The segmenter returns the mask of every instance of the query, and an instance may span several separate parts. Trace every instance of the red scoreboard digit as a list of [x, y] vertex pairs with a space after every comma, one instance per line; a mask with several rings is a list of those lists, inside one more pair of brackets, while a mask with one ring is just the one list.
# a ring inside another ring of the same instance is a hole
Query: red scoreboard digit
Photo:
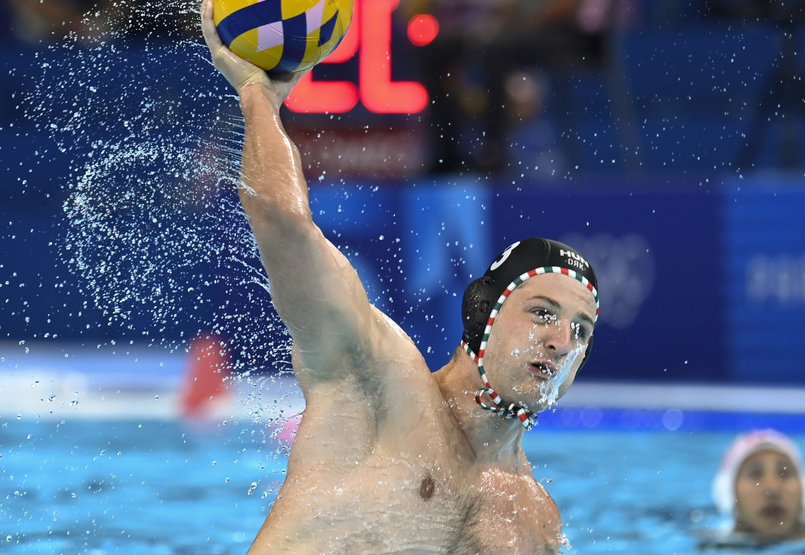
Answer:
[[[428, 95], [424, 85], [414, 81], [404, 81], [396, 82], [391, 80], [391, 35], [392, 13], [398, 6], [400, 0], [356, 0], [353, 18], [349, 31], [340, 45], [323, 63], [343, 63], [359, 52], [359, 85], [346, 81], [314, 81], [311, 71], [301, 80], [285, 103], [288, 108], [295, 112], [306, 113], [342, 113], [350, 111], [360, 101], [369, 110], [376, 113], [416, 113], [422, 111], [428, 103]], [[408, 26], [408, 35], [413, 44], [420, 46], [430, 43], [438, 33], [438, 23], [432, 16], [420, 15], [411, 19]]]

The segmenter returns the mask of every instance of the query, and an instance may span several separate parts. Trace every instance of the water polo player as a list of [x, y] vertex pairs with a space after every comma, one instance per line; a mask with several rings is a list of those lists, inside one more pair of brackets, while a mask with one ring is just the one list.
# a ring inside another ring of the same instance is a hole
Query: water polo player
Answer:
[[802, 520], [805, 497], [802, 480], [800, 451], [790, 438], [774, 430], [760, 429], [738, 436], [724, 454], [719, 470], [714, 480], [712, 489], [714, 502], [723, 515], [733, 520], [732, 532], [746, 538], [751, 543], [768, 543], [805, 538], [805, 525]]
[[522, 434], [536, 422], [536, 415], [564, 394], [588, 354], [599, 307], [595, 273], [582, 255], [564, 244], [532, 238], [510, 246], [490, 265], [484, 276], [469, 285], [463, 303], [464, 334], [460, 346], [445, 366], [432, 374], [416, 346], [396, 324], [371, 304], [355, 270], [313, 222], [299, 153], [281, 126], [280, 106], [301, 74], [273, 77], [234, 55], [222, 43], [214, 26], [211, 2], [202, 5], [202, 28], [215, 66], [237, 90], [245, 122], [239, 194], [270, 280], [272, 299], [293, 340], [292, 365], [307, 404], [288, 460], [286, 480], [249, 552], [253, 554], [389, 553], [510, 554], [557, 554], [564, 543], [560, 513], [547, 492], [536, 482], [521, 445]]

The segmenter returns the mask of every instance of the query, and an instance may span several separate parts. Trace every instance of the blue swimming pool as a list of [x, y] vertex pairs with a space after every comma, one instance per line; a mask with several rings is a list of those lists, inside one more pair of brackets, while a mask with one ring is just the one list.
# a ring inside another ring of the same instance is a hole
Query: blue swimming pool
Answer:
[[[0, 422], [0, 550], [4, 553], [103, 554], [244, 554], [262, 522], [284, 473], [283, 450], [250, 421], [201, 426], [174, 421], [85, 421], [79, 420], [45, 421], [6, 415]], [[566, 554], [629, 553], [643, 555], [700, 553], [694, 530], [720, 525], [709, 495], [710, 482], [722, 452], [734, 436], [733, 431], [643, 430], [608, 429], [588, 430], [553, 427], [549, 423], [526, 435], [525, 445], [537, 479], [541, 480], [560, 507], [572, 547]], [[788, 544], [777, 548], [739, 551], [781, 554], [805, 553], [805, 545]], [[805, 434], [793, 435], [800, 446], [805, 445]]]

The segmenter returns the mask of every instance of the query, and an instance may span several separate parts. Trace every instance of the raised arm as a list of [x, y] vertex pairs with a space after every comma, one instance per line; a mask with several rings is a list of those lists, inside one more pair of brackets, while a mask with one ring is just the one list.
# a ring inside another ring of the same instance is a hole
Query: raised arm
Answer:
[[215, 66], [238, 92], [245, 121], [245, 131], [239, 192], [241, 201], [258, 244], [263, 263], [268, 273], [274, 306], [290, 331], [294, 342], [295, 368], [303, 388], [308, 380], [329, 380], [355, 367], [352, 358], [370, 356], [378, 344], [380, 313], [372, 308], [357, 274], [348, 261], [323, 235], [313, 221], [308, 200], [308, 191], [302, 170], [300, 154], [285, 132], [279, 117], [281, 105], [301, 75], [295, 74], [272, 79], [262, 70], [238, 57], [222, 44], [212, 20], [212, 0], [206, 0], [202, 5], [202, 29]]

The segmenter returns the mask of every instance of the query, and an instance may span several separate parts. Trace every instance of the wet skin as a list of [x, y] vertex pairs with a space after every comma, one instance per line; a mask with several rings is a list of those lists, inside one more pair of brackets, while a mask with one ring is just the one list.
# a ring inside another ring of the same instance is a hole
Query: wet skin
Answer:
[[[273, 303], [293, 337], [293, 367], [307, 404], [288, 461], [287, 475], [278, 497], [248, 553], [253, 554], [497, 554], [556, 554], [563, 544], [560, 512], [546, 491], [536, 482], [521, 446], [523, 427], [517, 420], [507, 420], [477, 407], [473, 395], [482, 384], [476, 364], [461, 350], [439, 372], [431, 373], [414, 343], [397, 325], [371, 305], [355, 270], [313, 222], [300, 154], [283, 129], [278, 109], [296, 78], [280, 82], [269, 79], [223, 47], [212, 23], [212, 8], [202, 5], [202, 28], [215, 65], [238, 91], [245, 122], [240, 197], [270, 281]], [[546, 275], [527, 279], [504, 303], [490, 337], [485, 365], [488, 378], [502, 397], [540, 409], [541, 385], [564, 368], [567, 379], [558, 392], [562, 395], [575, 376], [595, 311], [593, 296], [578, 282], [566, 276]]]
[[801, 519], [803, 509], [802, 500], [802, 481], [798, 470], [787, 456], [774, 450], [763, 450], [747, 458], [742, 464], [737, 475], [735, 487], [737, 505], [736, 532], [745, 532], [753, 534], [760, 541], [775, 541], [805, 537], [805, 531]]

